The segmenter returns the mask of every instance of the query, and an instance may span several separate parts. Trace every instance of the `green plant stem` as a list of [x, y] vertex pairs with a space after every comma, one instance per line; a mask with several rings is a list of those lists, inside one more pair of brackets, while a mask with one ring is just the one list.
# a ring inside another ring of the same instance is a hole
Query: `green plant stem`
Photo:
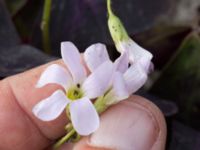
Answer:
[[65, 126], [65, 130], [68, 132], [72, 130], [73, 128], [72, 124], [70, 123], [69, 123]]
[[113, 14], [111, 7], [111, 0], [107, 0], [107, 9], [109, 16]]
[[76, 132], [73, 128], [72, 130], [58, 141], [53, 147], [53, 149], [57, 149], [63, 144], [71, 138], [71, 136], [73, 136]]
[[96, 110], [98, 113], [99, 114], [100, 114], [106, 110], [107, 108], [107, 106], [104, 99], [106, 97], [102, 96], [100, 97], [95, 101], [94, 105], [96, 109]]
[[51, 54], [50, 38], [49, 30], [50, 14], [51, 10], [51, 6], [52, 0], [45, 0], [44, 7], [43, 15], [41, 25], [42, 34], [43, 42], [43, 46], [44, 50], [47, 54]]

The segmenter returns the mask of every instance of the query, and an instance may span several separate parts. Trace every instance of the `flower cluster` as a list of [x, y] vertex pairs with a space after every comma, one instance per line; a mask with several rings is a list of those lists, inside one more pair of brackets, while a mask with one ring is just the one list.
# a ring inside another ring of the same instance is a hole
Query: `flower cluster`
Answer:
[[135, 43], [128, 35], [119, 18], [113, 14], [110, 5], [110, 0], [107, 0], [108, 4], [108, 11], [109, 15], [108, 24], [111, 35], [115, 43], [117, 49], [120, 53], [120, 57], [113, 62], [110, 59], [105, 45], [100, 43], [94, 44], [87, 48], [84, 53], [82, 58], [80, 53], [73, 43], [69, 42], [61, 42], [61, 55], [66, 67], [65, 68], [56, 64], [50, 65], [42, 74], [37, 84], [38, 89], [48, 84], [56, 84], [61, 85], [62, 89], [55, 91], [52, 95], [36, 104], [33, 109], [35, 116], [44, 121], [50, 121], [56, 119], [65, 109], [70, 123], [66, 127], [68, 134], [56, 143], [55, 147], [57, 148], [67, 140], [76, 137], [75, 139], [80, 135], [85, 136], [94, 132], [98, 129], [100, 122], [99, 115], [103, 112], [110, 106], [128, 98], [133, 93], [143, 86], [147, 79], [149, 73], [152, 68], [151, 58], [152, 60], [152, 54]]
[[[138, 58], [131, 65], [127, 51], [122, 52], [120, 57], [115, 62], [111, 62], [105, 45], [100, 43], [92, 45], [86, 49], [83, 58], [84, 63], [81, 62], [82, 61], [80, 53], [73, 43], [69, 42], [62, 42], [61, 47], [61, 52], [62, 58], [67, 68], [68, 69], [56, 64], [50, 65], [42, 74], [37, 84], [38, 89], [48, 84], [56, 84], [61, 85], [62, 89], [55, 91], [52, 95], [36, 104], [33, 109], [35, 116], [44, 121], [50, 121], [55, 119], [62, 113], [65, 108], [68, 113], [68, 116], [71, 121], [76, 132], [81, 135], [89, 135], [98, 129], [100, 123], [98, 113], [102, 112], [97, 109], [102, 104], [106, 108], [109, 106], [127, 98], [144, 84], [147, 79], [148, 68], [150, 63], [149, 57], [138, 54]], [[100, 102], [96, 106], [91, 102], [98, 98]], [[91, 73], [87, 73], [84, 64], [85, 64]], [[147, 62], [143, 63], [140, 62]]]

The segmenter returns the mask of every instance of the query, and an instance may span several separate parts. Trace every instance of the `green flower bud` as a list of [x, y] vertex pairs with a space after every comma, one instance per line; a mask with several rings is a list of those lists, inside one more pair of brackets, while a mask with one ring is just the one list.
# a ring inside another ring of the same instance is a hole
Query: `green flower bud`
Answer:
[[124, 27], [120, 19], [113, 13], [111, 8], [111, 4], [110, 0], [107, 0], [108, 17], [108, 25], [110, 33], [115, 44], [118, 50], [118, 44], [121, 42], [128, 41], [130, 39], [127, 33], [127, 32]]

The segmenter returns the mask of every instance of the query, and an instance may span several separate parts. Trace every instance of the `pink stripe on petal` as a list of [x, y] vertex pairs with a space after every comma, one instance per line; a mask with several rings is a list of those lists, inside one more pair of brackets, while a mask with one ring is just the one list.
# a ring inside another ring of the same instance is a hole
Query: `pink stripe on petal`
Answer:
[[129, 97], [129, 95], [126, 85], [125, 81], [122, 74], [119, 72], [115, 72], [113, 79], [113, 86], [112, 91], [113, 91], [115, 96], [117, 100], [118, 101], [123, 100]]
[[114, 68], [114, 66], [112, 62], [110, 61], [106, 61], [95, 70], [89, 76], [84, 82], [82, 86], [85, 96], [86, 96], [92, 99], [97, 97], [103, 95], [109, 87], [110, 84], [112, 79]]
[[109, 57], [107, 50], [105, 45], [100, 43], [96, 43], [98, 44], [94, 44], [87, 48], [85, 52], [84, 53], [84, 59], [87, 65], [87, 66], [92, 73], [98, 66], [99, 66], [106, 61], [110, 60]]
[[127, 51], [129, 53], [129, 57], [130, 61], [132, 64], [140, 62], [140, 63], [145, 71], [147, 72], [149, 69], [151, 60], [153, 56], [151, 53], [140, 46], [131, 39], [127, 40], [129, 41], [121, 42], [118, 46], [121, 52]]
[[57, 90], [49, 97], [41, 101], [37, 104], [34, 106], [33, 110], [32, 110], [35, 116], [44, 121], [50, 121], [56, 119], [63, 111], [67, 105], [70, 101], [71, 100], [68, 100], [62, 90]]
[[83, 82], [86, 77], [86, 71], [84, 67], [81, 62], [81, 58], [80, 54], [78, 50], [74, 44], [70, 42], [62, 42], [61, 45], [61, 53], [63, 60], [70, 71], [72, 75], [73, 79], [75, 83], [75, 84]]
[[42, 74], [38, 82], [37, 83], [36, 87], [38, 87], [39, 88], [48, 84], [56, 84], [60, 85], [64, 88], [66, 89], [71, 83], [72, 81], [71, 82], [71, 77], [69, 73], [68, 74], [67, 70], [60, 66], [56, 64], [53, 64], [46, 68], [46, 69]]
[[138, 61], [137, 63], [141, 63], [140, 64], [145, 72], [148, 74], [154, 69], [154, 66], [150, 59], [148, 58], [143, 57], [143, 58]]
[[129, 94], [131, 94], [135, 92], [144, 85], [147, 79], [147, 74], [143, 69], [140, 64], [136, 64], [136, 63], [133, 65], [125, 72], [124, 77], [128, 91], [129, 91]]
[[128, 68], [129, 62], [128, 54], [127, 51], [123, 51], [125, 52], [122, 52], [119, 58], [117, 59], [116, 60], [114, 63], [115, 66], [117, 71], [122, 72], [120, 73], [124, 73]]
[[95, 108], [92, 103], [88, 98], [84, 97], [84, 98], [74, 101], [70, 104], [70, 111], [72, 123], [75, 129], [80, 135], [84, 135], [85, 136], [90, 134], [97, 130], [99, 126], [99, 122], [100, 124], [98, 113], [97, 113]]

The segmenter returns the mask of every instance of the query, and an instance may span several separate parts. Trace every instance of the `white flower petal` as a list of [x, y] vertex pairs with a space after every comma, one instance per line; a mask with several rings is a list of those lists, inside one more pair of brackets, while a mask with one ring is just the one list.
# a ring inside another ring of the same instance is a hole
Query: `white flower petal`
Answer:
[[149, 58], [142, 58], [144, 59], [140, 59], [138, 62], [138, 64], [139, 62], [145, 72], [148, 73], [150, 73], [154, 67], [153, 64]]
[[122, 73], [123, 73], [128, 69], [129, 61], [128, 55], [126, 51], [124, 51], [124, 53], [123, 51], [118, 59], [116, 59], [116, 61], [114, 63], [116, 70], [121, 72]]
[[74, 101], [70, 104], [70, 111], [72, 123], [75, 129], [80, 135], [84, 135], [85, 136], [90, 134], [94, 132], [99, 126], [99, 117], [97, 113], [95, 108], [90, 100], [86, 97], [84, 97], [84, 98]]
[[115, 72], [113, 79], [113, 86], [112, 90], [114, 93], [115, 97], [118, 101], [123, 100], [129, 97], [129, 93], [126, 86], [125, 81], [122, 74], [119, 72]]
[[71, 83], [72, 81], [70, 74], [62, 67], [56, 64], [53, 64], [46, 68], [46, 69], [42, 74], [38, 82], [37, 83], [36, 87], [40, 88], [41, 87], [46, 85], [47, 84], [51, 84], [51, 83], [60, 85], [64, 88], [66, 89]]
[[124, 74], [124, 78], [126, 83], [127, 88], [129, 92], [129, 94], [131, 94], [135, 92], [140, 88], [143, 86], [147, 79], [147, 74], [140, 65], [140, 64], [135, 63], [135, 64], [130, 67]]
[[107, 50], [105, 45], [100, 43], [96, 43], [98, 44], [94, 44], [87, 48], [85, 52], [84, 53], [84, 59], [90, 71], [92, 72], [99, 66], [104, 62], [110, 60], [109, 57]]
[[62, 90], [57, 90], [49, 97], [41, 101], [37, 104], [34, 106], [33, 110], [32, 110], [35, 116], [44, 121], [50, 121], [55, 119], [62, 113], [66, 106], [70, 101], [71, 100], [68, 100]]
[[61, 45], [61, 53], [63, 60], [67, 66], [71, 73], [73, 77], [73, 79], [75, 83], [75, 84], [80, 83], [86, 78], [86, 71], [84, 67], [81, 62], [81, 58], [80, 54], [78, 50], [74, 44], [70, 42], [62, 42]]
[[109, 86], [111, 82], [112, 77], [114, 69], [114, 66], [112, 62], [110, 61], [106, 61], [101, 65], [93, 72], [90, 75], [84, 82], [82, 86], [85, 96], [86, 96], [92, 99], [93, 98], [95, 98], [104, 94], [109, 87]]
[[129, 39], [129, 40], [125, 42], [121, 42], [118, 46], [119, 51], [121, 52], [128, 51], [129, 53], [129, 58], [131, 62], [132, 63], [136, 63], [140, 62], [140, 63], [145, 71], [147, 72], [149, 69], [150, 63], [153, 56], [151, 53], [140, 46], [131, 39]]

